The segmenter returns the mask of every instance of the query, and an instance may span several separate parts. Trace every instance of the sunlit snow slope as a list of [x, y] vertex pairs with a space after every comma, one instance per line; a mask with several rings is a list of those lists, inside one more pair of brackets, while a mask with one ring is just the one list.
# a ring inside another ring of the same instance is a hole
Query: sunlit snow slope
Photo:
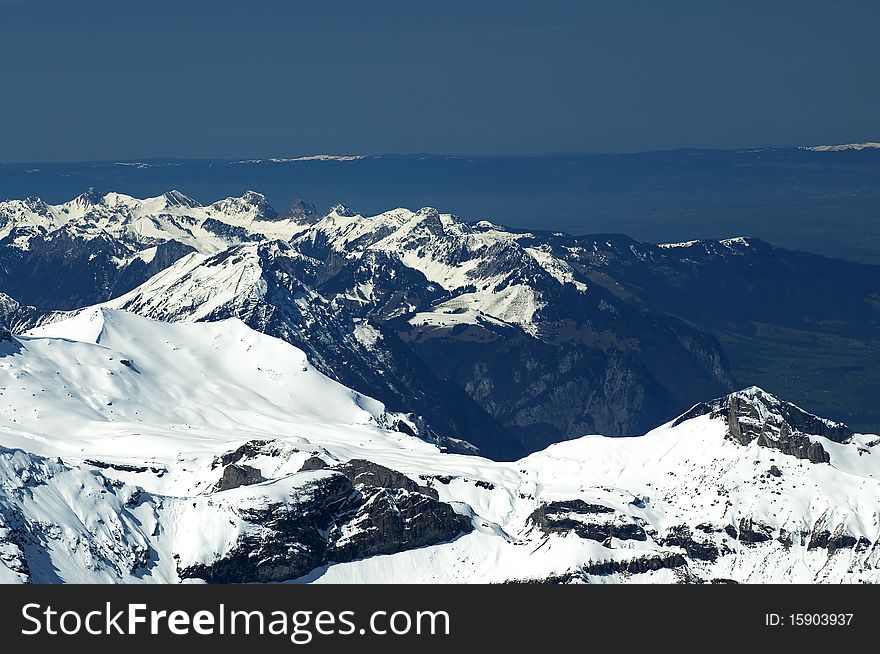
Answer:
[[331, 582], [494, 582], [540, 580], [575, 582], [779, 581], [838, 582], [877, 581], [880, 493], [877, 437], [849, 433], [844, 426], [821, 420], [754, 388], [696, 407], [680, 419], [637, 438], [586, 437], [559, 444], [510, 464], [447, 453], [400, 430], [400, 421], [380, 404], [315, 372], [302, 351], [283, 341], [255, 332], [236, 319], [212, 323], [167, 324], [109, 308], [94, 308], [18, 337], [0, 331], [0, 581], [34, 582], [326, 581]]

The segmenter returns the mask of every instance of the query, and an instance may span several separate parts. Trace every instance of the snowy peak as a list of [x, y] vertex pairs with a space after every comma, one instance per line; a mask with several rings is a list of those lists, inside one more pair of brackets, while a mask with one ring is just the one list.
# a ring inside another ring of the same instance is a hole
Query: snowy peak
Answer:
[[703, 239], [674, 243], [662, 243], [657, 247], [667, 250], [700, 250], [707, 255], [718, 255], [737, 254], [745, 252], [747, 248], [764, 248], [766, 243], [756, 238], [744, 236], [737, 236], [717, 240]]
[[286, 243], [278, 241], [266, 241], [258, 243], [234, 246], [213, 254], [191, 254], [181, 259], [126, 295], [110, 302], [109, 306], [125, 309], [160, 320], [175, 321], [196, 321], [234, 316], [246, 319], [246, 314], [260, 305], [268, 292], [278, 284], [283, 285], [291, 298], [297, 293], [310, 294], [298, 278], [301, 273], [307, 273], [313, 262], [292, 250]]
[[336, 205], [332, 206], [328, 215], [334, 215], [340, 217], [350, 218], [354, 217], [358, 215], [355, 211], [346, 205], [341, 203]]
[[141, 199], [113, 191], [102, 196], [92, 188], [74, 199], [59, 205], [48, 205], [38, 199], [0, 201], [0, 239], [12, 235], [11, 243], [20, 250], [27, 250], [32, 237], [51, 238], [53, 232], [64, 229], [70, 234], [86, 240], [108, 235], [123, 242], [128, 249], [134, 251], [152, 247], [162, 242], [175, 241], [199, 251], [210, 253], [234, 244], [264, 239], [289, 239], [304, 228], [290, 218], [280, 218], [263, 194], [250, 191], [237, 198], [226, 198], [207, 207], [176, 189], [156, 197]]
[[[77, 434], [65, 431], [73, 441], [130, 429], [144, 417], [147, 423], [129, 433], [117, 446], [107, 442], [102, 449], [105, 456], [123, 456], [134, 447], [145, 460], [157, 454], [146, 442], [151, 439], [144, 429], [162, 441], [177, 433], [186, 441], [186, 425], [259, 432], [273, 423], [261, 436], [289, 432], [295, 422], [302, 428], [340, 423], [380, 425], [386, 410], [380, 403], [344, 387], [316, 371], [301, 350], [278, 339], [254, 331], [235, 318], [200, 324], [168, 324], [104, 306], [85, 310], [71, 318], [34, 329], [20, 339], [27, 347], [26, 359], [17, 365], [31, 373], [17, 386], [10, 383], [17, 369], [0, 368], [0, 376], [8, 401], [0, 414], [0, 423], [7, 427], [30, 395], [47, 398], [41, 409], [40, 428], [59, 432], [66, 415], [84, 419], [88, 427]], [[285, 419], [292, 424], [285, 429], [280, 426]], [[138, 444], [138, 431], [146, 440]]]
[[241, 215], [242, 214], [249, 215], [256, 220], [273, 220], [278, 217], [278, 213], [271, 207], [266, 196], [260, 193], [249, 190], [239, 197], [232, 197], [221, 200], [211, 205], [212, 209], [223, 214]]
[[94, 187], [89, 187], [87, 190], [72, 200], [69, 204], [73, 206], [84, 208], [92, 207], [100, 203], [103, 197]]
[[827, 463], [832, 459], [822, 443], [823, 439], [834, 443], [845, 444], [851, 441], [854, 434], [845, 424], [825, 419], [812, 414], [757, 387], [753, 386], [718, 399], [697, 405], [674, 421], [674, 425], [699, 416], [706, 415], [724, 420], [728, 427], [728, 437], [742, 445], [748, 445], [755, 441], [759, 446], [779, 450], [784, 454], [816, 463]]
[[171, 190], [171, 191], [164, 193], [162, 197], [166, 200], [166, 207], [178, 207], [190, 209], [203, 206], [198, 201], [176, 190]]
[[53, 216], [49, 206], [44, 201], [39, 198], [27, 198], [23, 200], [9, 200], [4, 202], [0, 202], [0, 222], [21, 220], [27, 216], [38, 216], [48, 220]]

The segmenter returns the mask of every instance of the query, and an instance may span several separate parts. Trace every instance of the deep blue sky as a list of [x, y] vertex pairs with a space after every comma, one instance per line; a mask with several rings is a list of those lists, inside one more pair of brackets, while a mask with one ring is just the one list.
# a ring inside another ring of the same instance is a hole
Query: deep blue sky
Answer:
[[880, 3], [875, 0], [666, 0], [461, 2], [293, 0], [206, 1], [176, 0], [0, 0], [0, 162], [162, 157], [222, 158], [285, 156], [314, 153], [376, 153], [523, 154], [626, 151], [684, 147], [744, 147], [880, 140], [880, 38]]

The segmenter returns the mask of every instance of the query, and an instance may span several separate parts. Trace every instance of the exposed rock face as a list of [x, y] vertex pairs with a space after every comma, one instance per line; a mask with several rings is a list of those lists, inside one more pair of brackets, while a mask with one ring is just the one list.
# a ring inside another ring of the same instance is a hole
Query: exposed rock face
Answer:
[[684, 582], [701, 581], [691, 577], [688, 571], [688, 560], [680, 554], [670, 553], [661, 555], [639, 556], [631, 559], [621, 560], [611, 560], [589, 563], [571, 572], [542, 579], [517, 580], [508, 582], [514, 584], [556, 584], [589, 583], [591, 577], [601, 577], [615, 575], [628, 576], [660, 571], [665, 569], [677, 572]]
[[109, 297], [117, 297], [133, 289], [154, 275], [160, 272], [182, 257], [195, 251], [193, 247], [174, 241], [165, 241], [156, 246], [155, 253], [148, 262], [136, 257], [121, 268], [118, 275], [113, 281], [109, 291]]
[[826, 529], [818, 530], [813, 531], [808, 545], [808, 549], [813, 549], [820, 548], [825, 549], [832, 553], [837, 550], [853, 548], [859, 546], [863, 548], [870, 546], [870, 542], [863, 537], [858, 539], [840, 529], [832, 533]]
[[0, 324], [0, 358], [20, 351], [21, 347], [21, 343], [14, 338], [12, 332], [1, 323]]
[[624, 561], [612, 561], [590, 564], [582, 569], [582, 575], [607, 575], [623, 573], [634, 574], [642, 574], [663, 569], [675, 569], [687, 566], [687, 560], [680, 554], [668, 554], [660, 556], [639, 557]]
[[353, 459], [334, 468], [342, 473], [350, 480], [353, 485], [363, 487], [376, 487], [406, 490], [411, 493], [420, 493], [434, 499], [438, 497], [436, 490], [426, 486], [421, 486], [411, 479], [403, 474], [370, 461], [359, 459]]
[[216, 491], [223, 491], [233, 489], [242, 486], [255, 484], [264, 481], [264, 477], [259, 469], [246, 465], [230, 464], [225, 467], [221, 478], [216, 487]]
[[0, 331], [10, 332], [10, 328], [15, 328], [16, 323], [23, 318], [34, 308], [30, 307], [22, 307], [21, 304], [11, 297], [0, 291]]
[[300, 502], [291, 497], [289, 501], [273, 503], [257, 508], [243, 508], [238, 512], [246, 522], [259, 527], [258, 530], [244, 534], [233, 547], [209, 565], [195, 565], [178, 571], [181, 578], [199, 578], [210, 582], [235, 583], [277, 581], [300, 577], [324, 562], [330, 546], [326, 535], [335, 525], [335, 518], [342, 506], [352, 495], [353, 489], [349, 481], [342, 475], [321, 476], [311, 484]]
[[713, 562], [717, 560], [722, 550], [714, 543], [706, 537], [698, 539], [694, 536], [692, 531], [687, 525], [680, 525], [670, 529], [667, 535], [661, 542], [663, 545], [679, 547], [683, 549], [690, 558], [704, 561]]
[[427, 309], [431, 303], [446, 294], [439, 285], [431, 283], [423, 273], [407, 266], [397, 257], [387, 252], [366, 251], [357, 259], [341, 261], [337, 271], [333, 255], [328, 255], [325, 264], [327, 279], [321, 285], [322, 293], [335, 295], [335, 302], [360, 317], [374, 319], [380, 323], [411, 314], [412, 312]]
[[364, 487], [344, 535], [336, 541], [329, 556], [330, 560], [347, 561], [379, 554], [388, 554], [417, 547], [445, 542], [470, 529], [470, 524], [467, 519], [455, 513], [450, 505], [439, 502], [427, 496], [402, 489]]
[[[387, 554], [448, 541], [472, 529], [469, 519], [455, 513], [451, 506], [414, 490], [418, 485], [401, 474], [368, 462], [355, 462], [343, 470], [306, 473], [316, 477], [284, 501], [239, 508], [238, 513], [253, 529], [245, 531], [233, 547], [211, 563], [186, 566], [179, 569], [180, 578], [199, 578], [207, 581], [227, 583], [279, 581], [301, 577], [320, 565], [332, 562], [344, 562], [378, 554]], [[388, 485], [371, 485], [367, 480]]]
[[246, 459], [251, 459], [259, 456], [263, 456], [283, 458], [288, 457], [300, 451], [285, 442], [274, 440], [264, 440], [256, 439], [247, 442], [232, 451], [227, 452], [216, 458], [212, 464], [212, 468], [236, 464]]
[[571, 532], [582, 538], [602, 542], [612, 538], [642, 541], [647, 540], [647, 535], [638, 518], [617, 512], [612, 507], [588, 503], [581, 500], [569, 500], [543, 504], [530, 515], [529, 521], [546, 533]]
[[0, 284], [5, 291], [18, 300], [42, 310], [69, 310], [96, 303], [121, 294], [142, 283], [177, 258], [191, 249], [176, 242], [162, 247], [150, 264], [138, 259], [122, 264], [131, 253], [123, 242], [105, 234], [87, 239], [68, 229], [61, 229], [46, 238], [33, 238], [28, 250], [19, 250], [8, 246], [0, 246]]
[[739, 523], [739, 527], [736, 538], [742, 543], [751, 544], [766, 542], [773, 538], [774, 530], [770, 527], [748, 518], [742, 518]]
[[513, 330], [488, 327], [471, 327], [460, 333], [451, 331], [428, 339], [409, 341], [410, 347], [445, 378], [461, 385], [464, 391], [504, 427], [521, 452], [533, 451], [567, 438], [572, 434], [598, 433], [620, 435], [645, 431], [663, 415], [668, 415], [676, 403], [639, 360], [630, 355], [576, 342], [548, 343]]
[[829, 463], [830, 455], [815, 437], [823, 437], [838, 443], [848, 442], [854, 434], [845, 424], [824, 419], [804, 411], [795, 405], [781, 400], [756, 388], [750, 388], [707, 403], [700, 403], [677, 419], [674, 424], [679, 424], [691, 418], [706, 414], [724, 419], [728, 425], [730, 438], [743, 446], [756, 441], [760, 446], [778, 450], [784, 454], [816, 463]]
[[317, 470], [323, 469], [327, 467], [327, 463], [321, 458], [317, 456], [312, 456], [303, 463], [300, 469], [301, 472]]
[[31, 581], [31, 575], [25, 550], [25, 540], [27, 533], [25, 522], [19, 511], [0, 502], [0, 562], [10, 569], [21, 581], [27, 582]]
[[300, 199], [295, 199], [292, 204], [288, 215], [292, 218], [302, 221], [307, 220], [317, 220], [318, 217], [315, 205]]

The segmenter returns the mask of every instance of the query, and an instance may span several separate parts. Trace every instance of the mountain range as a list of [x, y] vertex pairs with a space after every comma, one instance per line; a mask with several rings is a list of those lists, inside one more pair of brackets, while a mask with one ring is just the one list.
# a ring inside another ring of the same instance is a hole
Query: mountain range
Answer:
[[[0, 561], [4, 579], [24, 581], [377, 581], [874, 581], [878, 539], [876, 467], [871, 462], [876, 439], [875, 377], [839, 363], [847, 355], [867, 369], [878, 352], [880, 267], [781, 249], [750, 236], [654, 245], [615, 234], [576, 236], [468, 221], [428, 208], [363, 215], [341, 204], [322, 214], [302, 200], [280, 214], [256, 191], [205, 205], [175, 190], [146, 199], [91, 190], [54, 206], [36, 198], [0, 202], [0, 458], [5, 484], [0, 500]], [[831, 409], [827, 420], [775, 396], [779, 387], [800, 404]], [[776, 351], [786, 338], [800, 348]]]
[[145, 200], [91, 190], [66, 203], [52, 206], [36, 199], [0, 202], [0, 289], [22, 307], [6, 321], [29, 325], [40, 316], [126, 297], [124, 306], [156, 319], [181, 321], [235, 317], [307, 351], [324, 373], [393, 406], [406, 407], [432, 422], [438, 435], [469, 441], [487, 455], [515, 457], [576, 434], [633, 435], [644, 431], [702, 400], [751, 382], [867, 431], [880, 431], [880, 411], [874, 402], [880, 353], [880, 267], [834, 260], [778, 248], [751, 237], [654, 245], [617, 235], [570, 236], [564, 233], [513, 230], [482, 221], [473, 224], [432, 209], [397, 209], [366, 217], [340, 204], [324, 215], [303, 201], [282, 216], [254, 191], [204, 206], [176, 191]]
[[486, 218], [514, 227], [584, 234], [614, 232], [655, 243], [731, 237], [746, 234], [788, 248], [840, 259], [880, 264], [880, 226], [875, 219], [880, 207], [880, 149], [868, 143], [798, 147], [760, 147], [734, 150], [692, 149], [623, 153], [601, 153], [530, 156], [452, 156], [437, 154], [381, 154], [292, 156], [230, 160], [142, 159], [81, 162], [0, 163], [0, 198], [38, 196], [53, 204], [64, 202], [89, 186], [141, 197], [156, 196], [177, 187], [206, 205], [221, 197], [239, 196], [248, 189], [260, 189], [282, 213], [298, 198], [307, 198], [322, 209], [343, 202], [370, 216], [395, 206], [452, 208], [471, 223]]

